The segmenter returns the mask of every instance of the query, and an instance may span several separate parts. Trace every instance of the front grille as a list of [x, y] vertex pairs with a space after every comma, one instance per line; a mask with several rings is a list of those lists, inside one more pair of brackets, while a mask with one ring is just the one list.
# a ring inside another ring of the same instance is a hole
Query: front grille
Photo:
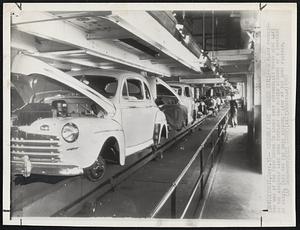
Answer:
[[11, 132], [11, 152], [13, 161], [21, 161], [26, 154], [28, 156], [31, 162], [46, 163], [56, 163], [60, 162], [60, 151], [59, 138], [56, 136], [48, 135], [34, 134], [21, 131], [16, 127], [12, 127]]

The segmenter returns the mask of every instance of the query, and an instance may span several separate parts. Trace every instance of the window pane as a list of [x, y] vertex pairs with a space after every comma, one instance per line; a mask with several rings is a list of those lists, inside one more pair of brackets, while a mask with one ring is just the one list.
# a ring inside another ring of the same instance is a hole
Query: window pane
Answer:
[[108, 98], [113, 98], [111, 97], [115, 96], [117, 88], [117, 79], [113, 77], [103, 76], [90, 75], [87, 75], [83, 76], [75, 76], [75, 78], [81, 81], [92, 88], [98, 92], [102, 95]]
[[146, 84], [144, 82], [145, 92], [146, 99], [151, 99], [150, 91], [149, 90]]
[[189, 87], [185, 87], [185, 95], [186, 97], [190, 97], [190, 94]]
[[141, 81], [133, 79], [128, 79], [127, 81], [128, 93], [130, 97], [135, 97], [137, 99], [141, 100], [145, 97], [143, 97], [142, 86]]
[[174, 94], [168, 89], [162, 85], [160, 84], [158, 84], [157, 87], [157, 95], [160, 96], [164, 95], [167, 96], [174, 96]]

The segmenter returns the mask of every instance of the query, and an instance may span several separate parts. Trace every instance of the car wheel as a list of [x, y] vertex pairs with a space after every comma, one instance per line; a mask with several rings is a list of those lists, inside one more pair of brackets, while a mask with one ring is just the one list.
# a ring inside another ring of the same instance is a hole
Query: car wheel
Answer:
[[106, 168], [105, 161], [101, 155], [99, 155], [98, 159], [89, 167], [85, 169], [85, 174], [88, 179], [89, 180], [95, 182], [101, 179], [104, 175]]

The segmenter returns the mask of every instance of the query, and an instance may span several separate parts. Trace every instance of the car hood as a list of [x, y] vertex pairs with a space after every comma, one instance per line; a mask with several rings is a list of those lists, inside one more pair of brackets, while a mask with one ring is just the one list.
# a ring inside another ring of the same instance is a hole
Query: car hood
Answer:
[[36, 58], [23, 54], [19, 54], [12, 60], [11, 73], [17, 73], [26, 75], [35, 74], [40, 74], [56, 80], [75, 89], [76, 90], [94, 101], [98, 104], [109, 114], [114, 114], [116, 110], [114, 104], [108, 99], [96, 91], [72, 77], [57, 69]]

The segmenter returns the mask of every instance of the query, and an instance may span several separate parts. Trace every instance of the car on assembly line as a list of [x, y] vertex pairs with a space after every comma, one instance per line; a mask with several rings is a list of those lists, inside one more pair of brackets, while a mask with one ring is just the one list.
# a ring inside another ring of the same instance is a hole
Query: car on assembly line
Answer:
[[188, 111], [188, 123], [192, 123], [195, 121], [196, 117], [198, 111], [195, 103], [193, 87], [187, 84], [179, 82], [167, 82], [167, 84], [169, 84], [179, 96], [183, 104], [187, 107]]
[[128, 72], [117, 71], [107, 72], [97, 72], [97, 77], [88, 77], [82, 82], [59, 70], [35, 58], [19, 53], [12, 62], [11, 83], [11, 156], [12, 174], [17, 175], [30, 176], [31, 174], [62, 175], [66, 176], [84, 174], [92, 181], [98, 181], [104, 174], [107, 160], [124, 166], [126, 156], [137, 152], [151, 146], [158, 145], [162, 136], [167, 137], [168, 133], [166, 117], [156, 105], [148, 89], [147, 81], [140, 75]]
[[179, 131], [188, 125], [188, 112], [187, 108], [182, 102], [178, 94], [176, 94], [172, 88], [165, 82], [156, 76], [155, 78], [149, 79], [148, 77], [148, 81], [155, 97], [156, 98], [155, 102], [164, 113], [165, 113], [169, 127], [174, 130]]

